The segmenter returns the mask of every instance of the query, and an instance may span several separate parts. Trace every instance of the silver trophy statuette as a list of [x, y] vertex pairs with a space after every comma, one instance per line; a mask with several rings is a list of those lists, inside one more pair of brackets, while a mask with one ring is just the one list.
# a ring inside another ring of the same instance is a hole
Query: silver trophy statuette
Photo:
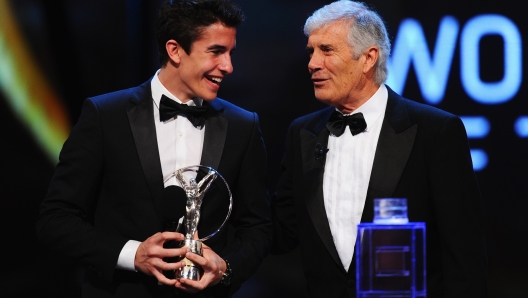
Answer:
[[[228, 185], [224, 178], [213, 168], [200, 165], [182, 168], [176, 171], [174, 175], [184, 190], [187, 196], [186, 207], [186, 212], [184, 221], [185, 233], [185, 240], [180, 242], [180, 247], [187, 247], [191, 252], [202, 256], [202, 242], [214, 236], [222, 227], [227, 221], [230, 215], [232, 207], [232, 196]], [[206, 193], [210, 188], [212, 184], [219, 177], [227, 189], [229, 196], [229, 206], [226, 218], [220, 227], [215, 232], [208, 236], [197, 240], [192, 239], [197, 229], [198, 224], [200, 220], [200, 210], [202, 202]], [[185, 257], [183, 259], [186, 265], [181, 269], [176, 271], [175, 278], [184, 278], [197, 281], [202, 277], [203, 269]], [[207, 174], [198, 182], [193, 178], [187, 179], [185, 174], [191, 172], [197, 173], [200, 168], [207, 170]]]

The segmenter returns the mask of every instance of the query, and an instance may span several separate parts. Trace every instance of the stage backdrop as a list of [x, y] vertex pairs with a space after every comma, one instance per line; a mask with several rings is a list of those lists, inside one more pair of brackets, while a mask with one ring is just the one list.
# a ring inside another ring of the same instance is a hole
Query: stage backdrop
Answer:
[[[4, 206], [0, 211], [4, 273], [0, 281], [1, 296], [16, 297], [47, 294], [57, 297], [76, 297], [83, 272], [72, 262], [43, 249], [36, 242], [34, 225], [39, 204], [44, 196], [63, 142], [78, 117], [82, 102], [86, 97], [137, 85], [149, 79], [159, 67], [152, 22], [162, 1], [46, 0], [0, 0], [0, 128], [3, 140], [0, 147], [2, 179], [1, 190]], [[524, 80], [525, 62], [523, 53], [528, 26], [525, 14], [518, 1], [508, 0], [453, 1], [380, 0], [366, 2], [379, 12], [386, 21], [393, 47], [387, 84], [406, 97], [441, 108], [462, 117], [469, 136], [474, 166], [485, 203], [491, 297], [504, 298], [525, 297], [528, 290], [528, 260], [524, 243], [528, 236], [528, 202], [527, 173], [528, 121], [527, 86]], [[239, 29], [236, 52], [233, 57], [234, 73], [223, 81], [219, 96], [247, 109], [258, 112], [268, 152], [270, 191], [274, 189], [280, 173], [280, 164], [288, 125], [295, 118], [323, 107], [314, 97], [307, 70], [306, 38], [302, 31], [305, 19], [316, 9], [331, 1], [301, 0], [238, 0], [248, 19]], [[268, 257], [256, 275], [243, 286], [237, 297], [301, 297], [305, 286], [297, 250], [287, 255]]]

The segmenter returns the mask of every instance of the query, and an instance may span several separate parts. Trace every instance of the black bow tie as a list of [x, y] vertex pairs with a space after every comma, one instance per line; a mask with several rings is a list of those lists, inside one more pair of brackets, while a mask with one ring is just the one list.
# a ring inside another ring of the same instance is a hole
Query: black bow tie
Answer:
[[160, 121], [165, 121], [170, 119], [178, 115], [178, 114], [186, 116], [189, 121], [196, 127], [202, 127], [205, 123], [205, 114], [207, 111], [207, 106], [191, 106], [184, 104], [177, 103], [176, 101], [170, 99], [164, 95], [161, 96], [159, 111], [160, 115]]
[[367, 125], [365, 121], [364, 117], [362, 113], [356, 113], [349, 116], [345, 116], [338, 111], [334, 111], [329, 120], [326, 126], [332, 134], [339, 137], [343, 134], [345, 130], [347, 125], [349, 126], [352, 135], [356, 135], [362, 132], [366, 129]]

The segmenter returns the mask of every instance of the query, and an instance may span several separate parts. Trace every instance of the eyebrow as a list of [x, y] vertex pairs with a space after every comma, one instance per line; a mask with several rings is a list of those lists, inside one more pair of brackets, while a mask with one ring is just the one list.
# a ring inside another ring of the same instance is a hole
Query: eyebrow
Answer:
[[321, 44], [320, 46], [319, 44], [319, 48], [325, 51], [331, 50], [335, 48], [332, 45], [328, 44]]
[[216, 44], [212, 45], [206, 48], [209, 50], [226, 50], [228, 49], [224, 46]]
[[[333, 50], [335, 48], [332, 45], [328, 44], [320, 44], [322, 45], [318, 45], [317, 47], [322, 50], [325, 51]], [[313, 52], [314, 51], [314, 47], [310, 46], [306, 46], [306, 50], [309, 52]]]

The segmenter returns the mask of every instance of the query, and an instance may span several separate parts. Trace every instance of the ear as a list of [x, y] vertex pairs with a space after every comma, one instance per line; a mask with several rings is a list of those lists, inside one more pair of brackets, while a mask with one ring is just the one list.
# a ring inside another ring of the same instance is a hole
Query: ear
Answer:
[[181, 51], [183, 51], [183, 50], [177, 41], [176, 41], [172, 39], [167, 41], [166, 46], [166, 50], [168, 54], [169, 60], [176, 64], [179, 64], [181, 59]]
[[377, 61], [379, 56], [379, 52], [377, 47], [373, 46], [369, 48], [368, 48], [364, 54], [365, 58], [365, 60], [363, 66], [363, 72], [366, 73], [372, 70], [374, 67]]

